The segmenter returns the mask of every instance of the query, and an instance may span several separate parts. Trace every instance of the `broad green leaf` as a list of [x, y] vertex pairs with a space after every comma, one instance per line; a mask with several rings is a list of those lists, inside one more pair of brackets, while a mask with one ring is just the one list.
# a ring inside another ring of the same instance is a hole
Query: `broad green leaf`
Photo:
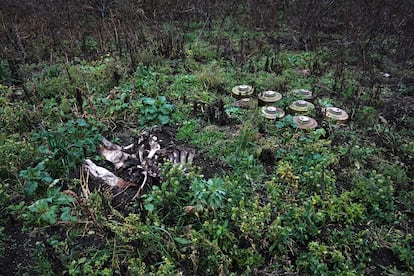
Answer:
[[169, 121], [169, 116], [165, 115], [159, 115], [158, 118], [161, 124], [167, 124]]
[[38, 187], [38, 182], [34, 181], [27, 181], [24, 186], [24, 191], [27, 196], [33, 196], [36, 191]]
[[182, 245], [188, 245], [192, 243], [192, 241], [179, 237], [175, 237], [174, 240], [178, 243]]
[[48, 208], [48, 206], [49, 206], [47, 201], [43, 199], [39, 199], [41, 200], [38, 200], [28, 207], [28, 209], [32, 212], [37, 213], [41, 213], [45, 212]]
[[168, 104], [161, 106], [159, 109], [160, 112], [166, 115], [170, 114], [172, 112], [173, 108], [173, 106], [171, 105], [166, 105]]
[[53, 180], [46, 172], [42, 179], [44, 181], [48, 183], [51, 183]]
[[77, 264], [82, 264], [86, 262], [87, 260], [87, 258], [85, 257], [80, 258], [77, 262], [79, 263]]
[[152, 212], [154, 210], [155, 206], [154, 205], [149, 203], [150, 204], [145, 204], [144, 207], [147, 211]]
[[42, 219], [50, 224], [55, 224], [57, 221], [57, 214], [59, 210], [59, 207], [56, 205], [52, 205], [46, 212], [42, 214], [41, 219]]
[[61, 209], [62, 211], [60, 218], [63, 221], [73, 221], [75, 219], [72, 215], [71, 217], [71, 208], [69, 207], [64, 207]]
[[84, 127], [88, 126], [88, 122], [87, 124], [86, 120], [82, 119], [77, 119], [77, 122], [78, 126]]
[[150, 105], [154, 105], [156, 101], [155, 99], [146, 97], [147, 98], [143, 98], [142, 102], [145, 104]]
[[66, 205], [71, 203], [75, 200], [73, 198], [65, 194], [61, 193], [61, 195], [57, 198], [55, 202], [57, 203], [55, 204], [62, 205]]
[[42, 162], [38, 163], [38, 165], [34, 168], [38, 171], [40, 171], [45, 169], [45, 165], [44, 162]]

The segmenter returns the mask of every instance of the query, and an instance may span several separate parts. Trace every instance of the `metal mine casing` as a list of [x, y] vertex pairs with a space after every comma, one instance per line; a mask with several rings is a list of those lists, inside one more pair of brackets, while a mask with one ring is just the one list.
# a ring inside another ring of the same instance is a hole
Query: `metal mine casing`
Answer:
[[246, 85], [240, 85], [233, 87], [232, 92], [232, 93], [236, 98], [240, 98], [247, 97], [253, 94], [254, 90], [252, 86]]
[[325, 116], [326, 118], [335, 120], [339, 123], [344, 123], [348, 120], [349, 116], [345, 111], [339, 108], [335, 107], [326, 107], [324, 110]]
[[310, 117], [301, 115], [302, 116], [295, 116], [294, 115], [293, 120], [298, 128], [303, 129], [313, 129], [317, 127], [318, 125], [318, 124], [315, 119], [311, 118]]
[[285, 116], [285, 113], [283, 109], [277, 107], [271, 106], [266, 106], [262, 107], [262, 113], [265, 118], [274, 120]]
[[278, 101], [282, 98], [282, 95], [279, 93], [275, 91], [264, 91], [258, 95], [258, 100], [259, 104], [263, 106], [264, 105], [277, 102]]
[[250, 98], [243, 98], [239, 100], [237, 100], [234, 104], [234, 106], [237, 107], [248, 109], [252, 108], [253, 106], [253, 104]]
[[310, 91], [306, 89], [295, 89], [290, 92], [295, 96], [302, 98], [300, 99], [310, 100], [314, 99], [313, 93]]
[[298, 101], [294, 101], [290, 106], [289, 104], [289, 109], [291, 112], [292, 113], [304, 113], [314, 109], [314, 105], [311, 103], [307, 101], [303, 100], [296, 100]]

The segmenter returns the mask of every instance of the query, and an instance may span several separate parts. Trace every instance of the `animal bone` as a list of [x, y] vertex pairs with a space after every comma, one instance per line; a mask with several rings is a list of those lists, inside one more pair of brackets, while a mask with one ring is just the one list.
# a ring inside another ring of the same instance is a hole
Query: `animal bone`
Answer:
[[180, 156], [180, 161], [181, 165], [185, 165], [186, 161], [187, 161], [187, 157], [188, 153], [184, 148], [182, 151], [181, 149]]
[[[124, 148], [111, 142], [104, 138], [102, 140], [103, 146], [100, 147], [99, 152], [106, 160], [114, 164], [114, 165], [117, 170], [125, 166], [125, 161], [131, 158], [135, 158], [135, 156], [133, 155], [128, 154], [122, 151]], [[128, 146], [129, 147], [133, 146], [133, 144]]]
[[149, 134], [148, 130], [146, 130], [144, 129], [140, 134], [139, 141], [138, 139], [138, 144], [140, 144], [146, 140], [148, 139]]
[[188, 164], [192, 164], [195, 156], [195, 152], [194, 150], [190, 150], [188, 154], [187, 162]]
[[173, 152], [173, 162], [174, 164], [178, 164], [180, 160], [179, 159], [179, 151], [175, 149]]
[[148, 159], [152, 159], [156, 152], [161, 149], [161, 147], [159, 143], [157, 142], [158, 138], [155, 136], [151, 136], [149, 143], [151, 149], [150, 150], [147, 157]]
[[106, 184], [112, 187], [117, 187], [122, 189], [131, 186], [136, 186], [134, 183], [128, 182], [123, 179], [118, 177], [114, 174], [105, 168], [98, 166], [91, 161], [90, 159], [86, 159], [84, 163], [84, 167], [86, 172], [89, 172], [89, 174], [96, 178], [101, 180]]
[[134, 144], [133, 143], [127, 146], [123, 147], [123, 150], [128, 150], [134, 147]]
[[99, 150], [100, 154], [108, 161], [114, 164], [115, 168], [119, 169], [125, 166], [125, 161], [134, 156], [123, 152], [120, 150], [114, 150], [108, 149], [103, 146], [101, 146]]
[[137, 198], [138, 198], [146, 183], [148, 175], [147, 171], [143, 171], [144, 179], [142, 183], [137, 192], [132, 199], [133, 200]]
[[106, 148], [110, 150], [122, 150], [122, 147], [118, 145], [114, 144], [105, 138], [103, 138], [102, 142], [105, 147]]
[[194, 149], [189, 148], [176, 145], [172, 141], [167, 145], [161, 149], [161, 143], [164, 144], [156, 135], [151, 135], [148, 130], [143, 130], [140, 135], [137, 143], [126, 146], [117, 145], [104, 138], [102, 142], [102, 146], [99, 149], [100, 154], [108, 161], [112, 163], [116, 169], [123, 168], [129, 176], [127, 181], [117, 176], [113, 173], [105, 168], [98, 166], [88, 159], [84, 161], [83, 169], [87, 172], [86, 177], [91, 176], [103, 182], [111, 188], [121, 188], [123, 191], [111, 196], [115, 197], [131, 186], [140, 186], [132, 199], [139, 198], [145, 187], [149, 183], [151, 179], [159, 177], [160, 171], [160, 163], [170, 160], [175, 166], [178, 165], [186, 170], [185, 166], [192, 163], [196, 153]]
[[138, 151], [139, 159], [140, 163], [143, 163], [144, 161], [144, 157], [145, 145], [143, 144], [139, 147]]

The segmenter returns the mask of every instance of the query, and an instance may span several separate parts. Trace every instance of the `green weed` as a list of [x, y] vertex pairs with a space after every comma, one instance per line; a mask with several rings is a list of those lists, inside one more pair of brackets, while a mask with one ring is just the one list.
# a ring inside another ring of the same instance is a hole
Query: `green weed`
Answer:
[[150, 125], [159, 124], [163, 125], [169, 123], [170, 119], [170, 116], [174, 109], [174, 107], [172, 104], [168, 103], [165, 96], [159, 96], [156, 98], [150, 98], [146, 97], [141, 100], [138, 105], [140, 112], [140, 121], [141, 125]]

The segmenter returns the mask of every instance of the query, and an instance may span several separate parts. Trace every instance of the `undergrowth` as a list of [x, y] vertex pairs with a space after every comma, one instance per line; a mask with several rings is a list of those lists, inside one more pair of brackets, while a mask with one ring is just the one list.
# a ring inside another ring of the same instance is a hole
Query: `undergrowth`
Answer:
[[[187, 41], [182, 47], [183, 56], [150, 62], [152, 57], [143, 56], [132, 74], [126, 71], [127, 61], [114, 55], [105, 55], [95, 61], [63, 62], [52, 64], [28, 64], [24, 70], [27, 77], [23, 88], [11, 85], [11, 73], [3, 60], [0, 64], [0, 101], [3, 107], [0, 112], [0, 195], [1, 209], [0, 244], [13, 243], [3, 236], [9, 220], [20, 221], [24, 230], [42, 240], [32, 248], [30, 266], [25, 269], [41, 274], [61, 273], [71, 275], [218, 275], [260, 274], [339, 275], [372, 274], [378, 272], [410, 275], [414, 270], [412, 163], [414, 134], [412, 129], [396, 127], [381, 116], [381, 103], [386, 103], [385, 88], [363, 86], [364, 69], [345, 64], [339, 75], [334, 52], [325, 47], [313, 51], [273, 50], [263, 40], [265, 34], [239, 27], [224, 45], [214, 45], [220, 35], [234, 31], [227, 23], [223, 30], [214, 25], [209, 31], [196, 29], [186, 34]], [[82, 163], [87, 157], [102, 162], [96, 151], [104, 136], [112, 137], [124, 128], [136, 133], [155, 125], [165, 125], [178, 129], [174, 139], [198, 150], [197, 159], [208, 160], [224, 168], [222, 173], [205, 178], [197, 166], [181, 167], [166, 163], [161, 168], [161, 179], [137, 200], [120, 207], [111, 205], [111, 198], [103, 191], [94, 189], [88, 197], [81, 193], [85, 179], [77, 177]], [[312, 90], [320, 100], [314, 102], [318, 109], [336, 103], [352, 116], [345, 126], [326, 121], [315, 111], [320, 127], [312, 131], [302, 131], [294, 127], [291, 115], [275, 122], [264, 121], [258, 109], [244, 110], [234, 107], [230, 92], [233, 86], [240, 83], [253, 85], [257, 93], [269, 89], [280, 91], [285, 98], [278, 105], [285, 109], [294, 97], [287, 95], [291, 89], [303, 88]], [[217, 126], [205, 118], [205, 108], [218, 100], [222, 100], [229, 120], [227, 125]], [[387, 250], [386, 263], [377, 262], [376, 256]], [[259, 41], [266, 44], [258, 50], [251, 47]]]

